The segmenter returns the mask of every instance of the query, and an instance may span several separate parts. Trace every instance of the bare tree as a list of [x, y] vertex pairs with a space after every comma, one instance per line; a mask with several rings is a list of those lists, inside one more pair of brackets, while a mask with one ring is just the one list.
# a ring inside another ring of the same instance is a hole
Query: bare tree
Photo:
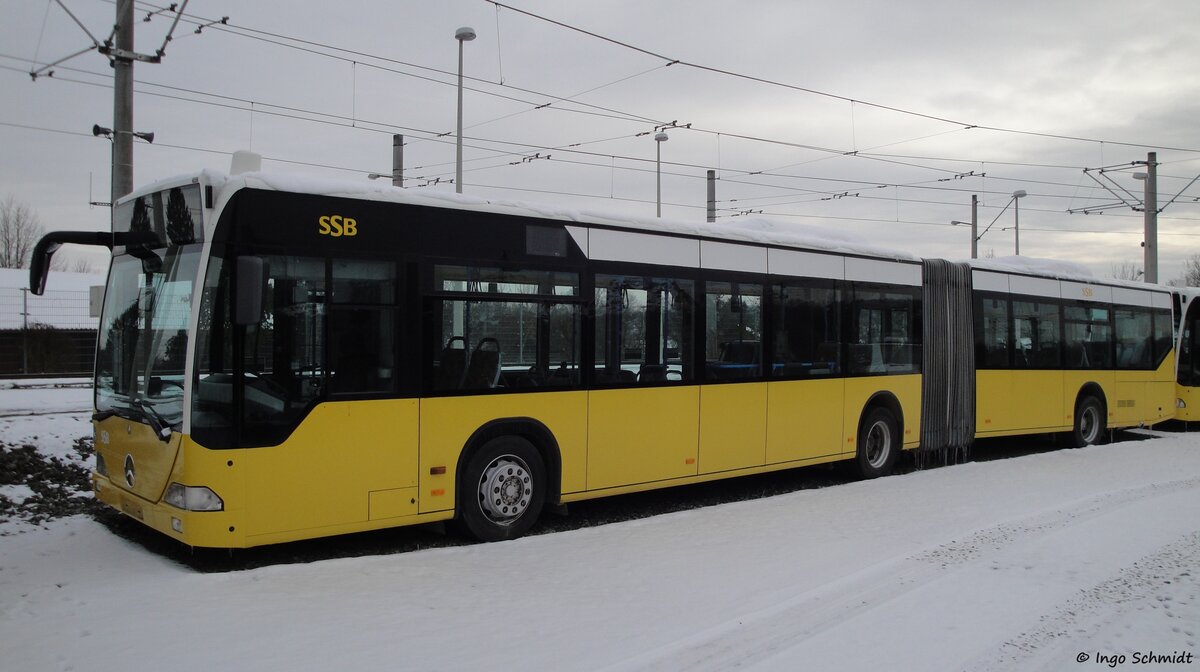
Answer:
[[1188, 287], [1200, 287], [1200, 253], [1196, 253], [1187, 258], [1184, 263], [1184, 270], [1182, 275], [1174, 279], [1170, 280], [1167, 284], [1171, 286]]
[[78, 257], [73, 260], [69, 270], [74, 273], [91, 274], [96, 272], [92, 262], [85, 257]]
[[67, 252], [61, 250], [51, 258], [50, 269], [53, 272], [68, 272], [75, 273], [92, 274], [96, 272], [93, 263], [87, 258], [82, 256], [76, 257]]
[[1113, 264], [1111, 267], [1111, 277], [1118, 280], [1137, 281], [1142, 277], [1144, 273], [1140, 266], [1135, 263], [1127, 261], [1119, 264]]
[[43, 234], [44, 230], [35, 212], [26, 204], [16, 200], [13, 196], [9, 195], [0, 204], [0, 268], [26, 268], [29, 264], [34, 246]]

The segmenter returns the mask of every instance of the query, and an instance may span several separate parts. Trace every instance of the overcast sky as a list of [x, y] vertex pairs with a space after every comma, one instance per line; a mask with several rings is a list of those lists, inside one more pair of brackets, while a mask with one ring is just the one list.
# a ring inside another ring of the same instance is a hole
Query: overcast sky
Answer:
[[[979, 229], [1000, 217], [980, 242], [981, 255], [1013, 253], [1013, 190], [1029, 193], [1019, 203], [1022, 254], [1079, 261], [1103, 277], [1124, 261], [1141, 265], [1142, 215], [1125, 206], [1090, 215], [1066, 212], [1117, 202], [1082, 170], [1131, 163], [1158, 151], [1160, 206], [1184, 190], [1159, 216], [1160, 281], [1179, 276], [1183, 259], [1200, 251], [1200, 182], [1184, 187], [1200, 173], [1200, 16], [1195, 1], [914, 2], [670, 1], [561, 2], [514, 0], [503, 10], [483, 0], [277, 3], [191, 0], [185, 11], [197, 20], [229, 18], [229, 29], [180, 24], [161, 64], [136, 65], [135, 130], [155, 132], [155, 143], [135, 146], [135, 185], [202, 168], [228, 170], [230, 152], [248, 148], [265, 156], [264, 169], [360, 180], [391, 170], [391, 133], [406, 135], [406, 186], [452, 191], [458, 26], [473, 26], [479, 37], [465, 45], [465, 192], [487, 198], [553, 203], [584, 211], [655, 214], [655, 125], [676, 122], [662, 148], [663, 217], [694, 221], [705, 218], [705, 170], [718, 169], [717, 203], [725, 219], [749, 211], [800, 227], [820, 224], [922, 256], [960, 258], [969, 256], [970, 231], [949, 222], [970, 219], [970, 194], [980, 194]], [[54, 76], [31, 80], [28, 72], [86, 47], [91, 39], [57, 3], [47, 0], [0, 0], [0, 195], [12, 194], [37, 210], [48, 228], [100, 230], [108, 227], [108, 210], [88, 203], [108, 200], [110, 143], [90, 135], [92, 125], [112, 126], [111, 72], [103, 55], [89, 52], [56, 67]], [[83, 25], [102, 41], [110, 33], [116, 8], [111, 0], [62, 0]], [[153, 6], [138, 2], [136, 50], [153, 53], [170, 27], [164, 15], [142, 22]], [[1143, 188], [1129, 169], [1105, 174], [1140, 199]], [[623, 46], [520, 13], [517, 8], [620, 42]]]

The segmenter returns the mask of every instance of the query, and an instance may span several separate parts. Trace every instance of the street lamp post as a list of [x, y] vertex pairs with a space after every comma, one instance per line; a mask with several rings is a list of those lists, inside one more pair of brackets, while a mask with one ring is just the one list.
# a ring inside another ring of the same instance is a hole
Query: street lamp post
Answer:
[[458, 83], [457, 128], [456, 157], [456, 172], [455, 185], [456, 193], [462, 193], [462, 147], [463, 91], [463, 42], [475, 40], [476, 34], [472, 27], [461, 27], [455, 31], [455, 39], [459, 42], [458, 59]]
[[1024, 190], [1018, 190], [1013, 192], [1012, 199], [1014, 206], [1014, 220], [1015, 242], [1015, 256], [1020, 256], [1019, 245], [1019, 199], [1025, 197], [1028, 193]]
[[1143, 242], [1144, 262], [1144, 281], [1148, 283], [1156, 283], [1158, 278], [1157, 231], [1157, 202], [1156, 173], [1156, 152], [1150, 152], [1146, 163], [1148, 170], [1144, 173], [1140, 172], [1134, 173], [1133, 177], [1144, 182], [1143, 206], [1144, 218], [1144, 238]]
[[661, 147], [662, 143], [668, 140], [668, 135], [664, 132], [658, 132], [654, 137], [656, 144], [656, 207], [656, 216], [661, 218]]

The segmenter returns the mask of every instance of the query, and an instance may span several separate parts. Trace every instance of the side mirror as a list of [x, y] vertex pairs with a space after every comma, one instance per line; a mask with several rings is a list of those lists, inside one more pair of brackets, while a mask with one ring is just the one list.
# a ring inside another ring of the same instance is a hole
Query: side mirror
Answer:
[[36, 244], [30, 264], [30, 288], [34, 295], [42, 295], [46, 287], [50, 265], [51, 258], [61, 245], [56, 242], [44, 238]]
[[260, 322], [263, 307], [264, 291], [266, 280], [266, 266], [264, 260], [259, 257], [244, 256], [237, 258], [236, 277], [236, 297], [235, 324], [242, 326], [254, 325]]
[[56, 231], [45, 234], [35, 245], [32, 254], [30, 268], [30, 290], [35, 295], [43, 295], [50, 267], [51, 257], [64, 243], [105, 246], [111, 250], [113, 246], [113, 235], [109, 233], [85, 232]]

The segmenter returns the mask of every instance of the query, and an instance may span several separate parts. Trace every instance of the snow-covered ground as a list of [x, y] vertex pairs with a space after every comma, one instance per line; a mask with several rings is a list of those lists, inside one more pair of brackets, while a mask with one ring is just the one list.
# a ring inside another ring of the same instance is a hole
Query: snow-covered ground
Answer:
[[[208, 574], [174, 563], [82, 516], [14, 528], [0, 538], [0, 670], [462, 670], [475, 669], [580, 670], [979, 670], [1198, 669], [1200, 653], [1200, 434], [1145, 432], [1152, 438], [1078, 450], [1039, 450], [1025, 456], [949, 467], [487, 545], [473, 545]], [[32, 417], [8, 412], [34, 405], [15, 398], [37, 392], [0, 388], [0, 442], [36, 444], [42, 452], [67, 456], [73, 439], [87, 432], [88, 391], [64, 387], [49, 399], [66, 412]], [[1147, 664], [1149, 655], [1174, 657]]]

